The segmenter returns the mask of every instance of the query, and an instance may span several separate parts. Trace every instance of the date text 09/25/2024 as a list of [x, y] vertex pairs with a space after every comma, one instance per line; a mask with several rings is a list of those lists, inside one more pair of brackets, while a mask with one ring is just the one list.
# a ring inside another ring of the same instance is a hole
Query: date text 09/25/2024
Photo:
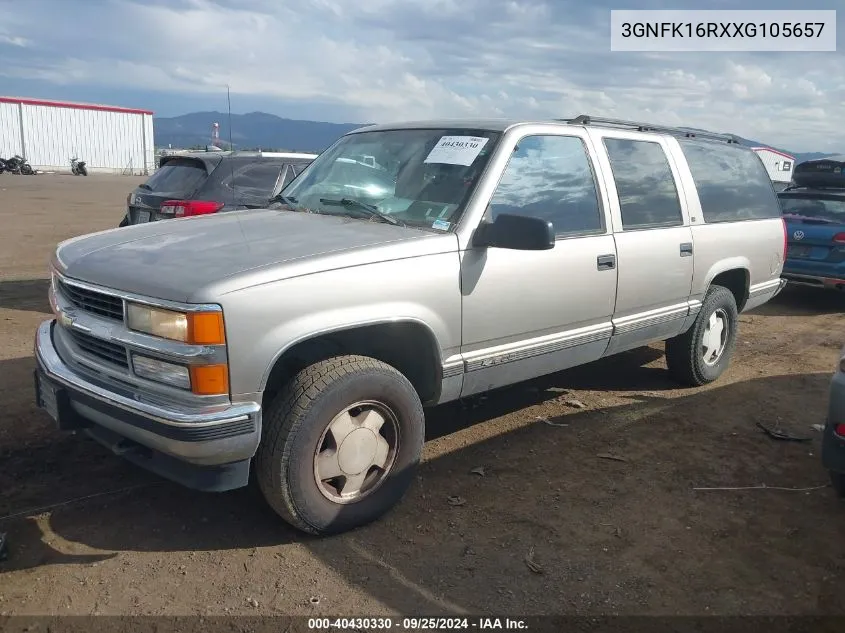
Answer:
[[460, 617], [454, 618], [432, 617], [405, 617], [401, 618], [381, 617], [367, 618], [354, 617], [350, 618], [308, 618], [308, 630], [340, 631], [364, 629], [369, 630], [389, 630], [394, 629], [406, 631], [441, 630], [527, 630], [528, 626], [525, 620], [517, 618], [504, 618], [486, 617], [470, 618]]

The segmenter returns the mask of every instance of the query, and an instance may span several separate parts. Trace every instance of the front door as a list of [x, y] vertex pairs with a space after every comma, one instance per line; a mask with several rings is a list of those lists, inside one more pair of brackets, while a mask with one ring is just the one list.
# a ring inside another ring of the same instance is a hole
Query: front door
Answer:
[[530, 215], [551, 221], [558, 237], [554, 249], [540, 251], [524, 251], [495, 248], [470, 248], [461, 254], [461, 280], [463, 300], [462, 354], [466, 371], [461, 394], [465, 396], [550, 373], [602, 357], [611, 336], [617, 280], [615, 245], [603, 199], [599, 192], [587, 139], [575, 131], [564, 134], [533, 134], [519, 138], [487, 210], [485, 220], [492, 221], [500, 213]]

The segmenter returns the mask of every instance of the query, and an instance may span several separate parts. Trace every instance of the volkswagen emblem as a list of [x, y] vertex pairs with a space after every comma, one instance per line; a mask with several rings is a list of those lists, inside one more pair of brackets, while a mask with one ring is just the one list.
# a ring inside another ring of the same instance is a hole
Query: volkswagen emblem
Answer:
[[800, 230], [793, 232], [793, 238], [797, 241], [798, 241], [802, 240], [805, 236], [804, 232]]

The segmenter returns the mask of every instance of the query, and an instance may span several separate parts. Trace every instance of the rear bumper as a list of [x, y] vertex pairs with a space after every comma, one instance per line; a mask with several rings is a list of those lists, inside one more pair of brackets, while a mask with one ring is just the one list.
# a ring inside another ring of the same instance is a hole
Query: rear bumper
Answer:
[[783, 277], [793, 284], [797, 285], [817, 287], [819, 288], [837, 290], [845, 290], [845, 277], [830, 277], [822, 275], [815, 275], [784, 272]]
[[128, 387], [83, 374], [62, 360], [53, 342], [54, 320], [47, 320], [38, 327], [35, 342], [36, 370], [35, 385], [37, 406], [49, 410], [60, 430], [82, 430], [117, 454], [159, 475], [195, 489], [220, 491], [241, 487], [248, 483], [250, 461], [259, 443], [261, 420], [261, 406], [252, 402], [193, 408], [151, 400], [142, 394], [130, 392]]
[[794, 284], [822, 288], [845, 290], [845, 264], [788, 258], [783, 267], [782, 276]]
[[825, 469], [839, 473], [845, 474], [845, 438], [836, 435], [833, 428], [838, 424], [845, 424], [845, 373], [840, 371], [835, 374], [831, 382], [828, 410], [827, 422], [825, 426], [822, 442], [822, 462]]

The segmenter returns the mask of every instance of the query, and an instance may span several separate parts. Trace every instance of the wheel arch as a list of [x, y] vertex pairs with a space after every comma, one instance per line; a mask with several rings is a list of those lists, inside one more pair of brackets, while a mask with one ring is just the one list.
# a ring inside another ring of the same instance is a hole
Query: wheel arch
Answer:
[[418, 393], [423, 404], [434, 403], [439, 399], [443, 374], [440, 346], [432, 328], [422, 320], [411, 317], [348, 324], [306, 334], [296, 338], [276, 353], [263, 375], [261, 383], [261, 392], [265, 401], [273, 396], [286, 380], [305, 367], [319, 361], [338, 355], [359, 355], [372, 357], [391, 365], [407, 377]]
[[735, 257], [718, 262], [709, 270], [703, 285], [704, 295], [714, 285], [719, 285], [727, 288], [734, 296], [737, 305], [738, 313], [742, 311], [749, 298], [750, 280], [750, 272], [751, 266], [749, 260], [744, 257]]

